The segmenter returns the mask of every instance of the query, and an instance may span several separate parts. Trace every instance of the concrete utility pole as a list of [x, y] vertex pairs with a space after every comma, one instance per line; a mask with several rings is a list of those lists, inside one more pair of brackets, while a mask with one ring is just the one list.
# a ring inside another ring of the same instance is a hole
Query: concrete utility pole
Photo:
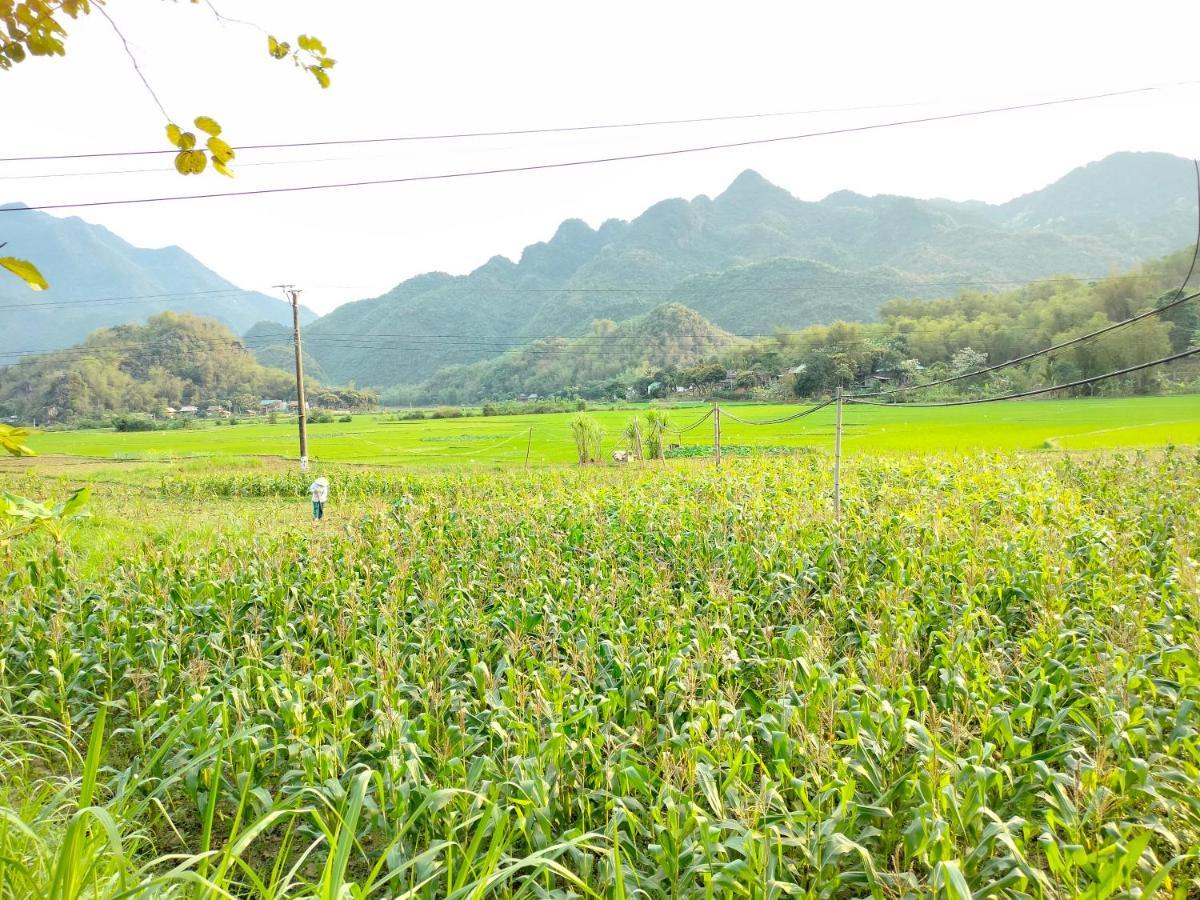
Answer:
[[714, 401], [713, 413], [714, 431], [714, 463], [715, 467], [719, 468], [721, 464], [721, 443], [720, 420], [720, 411], [719, 402]]
[[298, 425], [300, 460], [300, 472], [308, 472], [308, 457], [306, 423], [306, 403], [304, 389], [302, 351], [298, 298], [301, 291], [290, 284], [275, 286], [283, 291], [292, 308], [298, 414]]
[[841, 502], [840, 487], [840, 474], [843, 416], [843, 387], [839, 384], [836, 389], [836, 414], [834, 460], [834, 488], [833, 495], [835, 511], [835, 519], [840, 521]]

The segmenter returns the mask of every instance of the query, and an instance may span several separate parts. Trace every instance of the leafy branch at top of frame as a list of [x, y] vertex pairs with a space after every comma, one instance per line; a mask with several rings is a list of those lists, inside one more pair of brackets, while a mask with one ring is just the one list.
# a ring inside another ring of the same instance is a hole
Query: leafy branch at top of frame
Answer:
[[[64, 23], [98, 11], [113, 27], [143, 84], [167, 119], [166, 137], [177, 152], [174, 159], [175, 169], [182, 175], [199, 175], [208, 169], [210, 158], [214, 172], [233, 178], [230, 164], [237, 155], [229, 143], [221, 137], [222, 128], [212, 116], [198, 116], [193, 120], [196, 131], [186, 130], [178, 125], [167, 112], [144, 75], [121, 29], [108, 12], [107, 0], [0, 0], [0, 71], [8, 70], [32, 57], [65, 56], [68, 33]], [[268, 54], [275, 59], [291, 58], [296, 66], [312, 74], [322, 89], [330, 87], [330, 71], [335, 64], [323, 42], [314, 36], [302, 34], [296, 39], [295, 46], [268, 34]], [[0, 267], [22, 279], [34, 290], [44, 290], [50, 285], [33, 263], [14, 257], [0, 257]], [[222, 16], [209, 0], [204, 2], [220, 21], [259, 27], [250, 23]], [[206, 136], [201, 147], [197, 132]], [[189, 0], [195, 6], [202, 0]]]

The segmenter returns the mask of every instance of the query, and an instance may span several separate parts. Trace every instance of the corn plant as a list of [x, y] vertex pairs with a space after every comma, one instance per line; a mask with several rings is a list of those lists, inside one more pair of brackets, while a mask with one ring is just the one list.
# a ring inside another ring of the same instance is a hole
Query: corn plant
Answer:
[[669, 427], [669, 415], [666, 410], [655, 408], [649, 408], [646, 414], [647, 427], [645, 440], [647, 456], [652, 459], [665, 459], [666, 437]]
[[1187, 897], [1200, 895], [1200, 455], [1172, 453], [847, 459], [840, 522], [831, 514], [828, 459], [819, 455], [733, 458], [727, 467], [574, 468], [522, 473], [362, 474], [363, 500], [342, 526], [315, 534], [285, 514], [299, 508], [291, 480], [267, 473], [181, 476], [163, 493], [94, 483], [105, 522], [81, 522], [62, 535], [73, 551], [51, 560], [34, 541], [17, 541], [0, 584], [0, 898], [691, 897]]

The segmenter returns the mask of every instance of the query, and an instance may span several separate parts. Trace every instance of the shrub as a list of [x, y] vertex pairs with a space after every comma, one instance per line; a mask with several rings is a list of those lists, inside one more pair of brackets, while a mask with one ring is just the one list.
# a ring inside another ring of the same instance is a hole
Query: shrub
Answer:
[[340, 417], [336, 420], [341, 423], [349, 423], [353, 421], [351, 414], [346, 414]]
[[578, 413], [571, 421], [570, 425], [577, 452], [579, 464], [586, 464], [590, 462], [600, 463], [602, 455], [603, 429], [597, 420], [584, 413]]
[[145, 415], [130, 414], [115, 416], [112, 420], [112, 427], [119, 432], [145, 432], [155, 430], [157, 426], [154, 420]]

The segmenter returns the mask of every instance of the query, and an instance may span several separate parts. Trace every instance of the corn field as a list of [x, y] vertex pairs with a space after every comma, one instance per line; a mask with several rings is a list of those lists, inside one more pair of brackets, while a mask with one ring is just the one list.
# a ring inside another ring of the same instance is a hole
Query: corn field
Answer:
[[[923, 458], [848, 464], [840, 525], [830, 512], [828, 461], [817, 455], [737, 460], [726, 466], [397, 477], [344, 490], [320, 528], [306, 522], [293, 476], [218, 476], [165, 483], [162, 494], [98, 494], [97, 518], [77, 523], [63, 540], [14, 543], [0, 591], [0, 897], [467, 897], [743, 898], [1186, 897], [1200, 895], [1200, 457], [1193, 451], [1144, 456]], [[222, 483], [218, 525], [189, 525], [191, 495], [211, 497]], [[238, 523], [239, 496], [272, 497]], [[127, 541], [107, 543], [104, 531], [124, 528]]]

